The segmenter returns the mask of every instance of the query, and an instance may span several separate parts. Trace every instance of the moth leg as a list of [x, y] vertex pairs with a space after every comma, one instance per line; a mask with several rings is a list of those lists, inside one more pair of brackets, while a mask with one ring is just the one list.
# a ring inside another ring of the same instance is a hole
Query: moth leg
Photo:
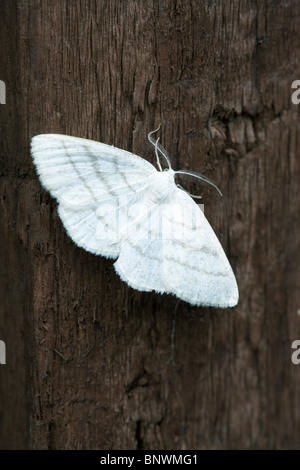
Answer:
[[184, 191], [190, 196], [193, 198], [200, 199], [202, 199], [202, 196], [193, 195], [187, 191], [179, 184], [176, 185], [176, 186]]

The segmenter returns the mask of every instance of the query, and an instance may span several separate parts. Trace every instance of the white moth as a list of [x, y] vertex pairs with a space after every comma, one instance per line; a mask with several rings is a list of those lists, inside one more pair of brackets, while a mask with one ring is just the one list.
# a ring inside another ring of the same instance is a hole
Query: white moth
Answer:
[[[154, 145], [159, 171], [149, 162], [138, 156], [115, 147], [89, 140], [62, 135], [50, 134], [37, 135], [32, 140], [31, 151], [41, 183], [58, 201], [58, 213], [69, 235], [77, 245], [92, 253], [115, 259], [114, 267], [119, 276], [133, 288], [142, 291], [155, 291], [159, 293], [171, 293], [191, 304], [199, 306], [232, 307], [238, 303], [238, 289], [235, 277], [227, 258], [215, 234], [201, 210], [188, 193], [175, 183], [175, 174], [186, 173], [200, 178], [212, 184], [207, 178], [190, 172], [174, 171], [164, 149], [151, 137], [152, 131], [148, 136], [149, 141]], [[163, 172], [158, 156], [158, 151], [168, 162], [168, 169]]]

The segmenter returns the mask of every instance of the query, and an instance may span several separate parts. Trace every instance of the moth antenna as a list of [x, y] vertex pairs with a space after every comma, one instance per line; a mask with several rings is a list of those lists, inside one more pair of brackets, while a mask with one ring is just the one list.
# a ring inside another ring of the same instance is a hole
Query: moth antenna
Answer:
[[156, 130], [149, 132], [148, 137], [149, 142], [158, 150], [165, 159], [168, 165], [169, 169], [172, 169], [171, 166], [170, 160], [165, 149], [158, 143], [158, 140], [155, 141], [151, 136], [152, 134], [156, 133], [159, 129], [161, 125], [161, 123]]
[[156, 141], [155, 148], [155, 153], [157, 161], [157, 164], [161, 172], [162, 172], [162, 168], [159, 160], [158, 149], [158, 145], [159, 137]]
[[179, 170], [174, 172], [176, 173], [174, 174], [184, 174], [195, 177], [206, 182], [214, 187], [215, 187], [221, 196], [223, 196], [223, 195], [219, 188], [210, 180], [204, 176], [200, 174], [192, 172], [192, 171]]

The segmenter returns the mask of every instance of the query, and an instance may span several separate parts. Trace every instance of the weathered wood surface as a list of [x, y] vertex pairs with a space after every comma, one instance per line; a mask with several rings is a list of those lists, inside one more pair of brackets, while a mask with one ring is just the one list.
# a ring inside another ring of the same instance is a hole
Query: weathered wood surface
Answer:
[[[1, 222], [0, 226], [1, 294], [0, 338], [7, 344], [7, 366], [0, 366], [0, 448], [83, 449], [300, 448], [300, 368], [291, 363], [291, 341], [300, 338], [299, 219], [300, 136], [299, 129], [299, 108], [291, 102], [291, 82], [299, 78], [300, 6], [296, 0], [161, 1], [123, 1], [5, 0], [0, 3], [1, 75], [7, 86], [7, 104], [0, 107], [1, 129]], [[86, 253], [69, 239], [57, 215], [56, 202], [41, 188], [29, 154], [30, 139], [36, 134], [52, 132], [90, 138], [130, 150], [154, 162], [154, 156], [145, 134], [161, 123], [162, 142], [172, 159], [173, 168], [189, 168], [207, 175], [222, 189], [223, 199], [209, 186], [192, 184], [191, 188], [204, 196], [205, 212], [229, 256], [239, 284], [241, 298], [237, 308], [225, 310], [192, 307], [174, 297], [135, 292], [115, 275], [112, 261]]]

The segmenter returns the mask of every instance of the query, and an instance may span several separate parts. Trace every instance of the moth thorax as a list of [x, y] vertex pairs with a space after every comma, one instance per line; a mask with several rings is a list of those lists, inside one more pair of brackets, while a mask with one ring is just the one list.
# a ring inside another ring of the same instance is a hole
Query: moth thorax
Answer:
[[152, 201], [157, 203], [166, 202], [170, 197], [175, 188], [176, 188], [174, 178], [174, 170], [168, 170], [161, 172], [156, 172], [152, 177], [152, 182], [149, 189], [149, 197]]

